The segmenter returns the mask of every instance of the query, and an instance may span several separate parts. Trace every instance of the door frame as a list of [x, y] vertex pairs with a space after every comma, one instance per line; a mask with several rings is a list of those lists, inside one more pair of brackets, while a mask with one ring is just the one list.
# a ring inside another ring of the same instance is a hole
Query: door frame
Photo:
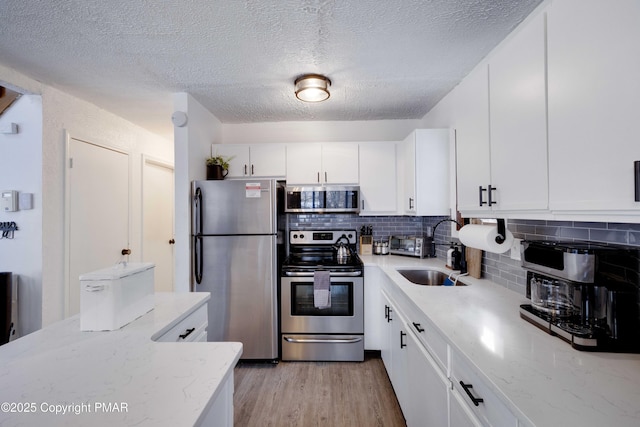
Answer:
[[[144, 194], [145, 188], [145, 173], [146, 171], [145, 166], [148, 164], [166, 168], [171, 170], [174, 176], [173, 195], [173, 200], [172, 207], [173, 211], [172, 220], [172, 228], [171, 232], [174, 239], [175, 239], [175, 219], [176, 215], [175, 210], [175, 165], [172, 163], [162, 159], [152, 156], [146, 154], [142, 154], [141, 159], [141, 177], [140, 204], [141, 208], [140, 223], [141, 243], [140, 241], [141, 253], [141, 259], [144, 259], [145, 249], [145, 245], [144, 238], [145, 234], [144, 230], [145, 220]], [[174, 251], [173, 264], [174, 277], [171, 278], [173, 285], [174, 293], [175, 291], [175, 253]]]
[[64, 318], [69, 317], [70, 299], [70, 237], [71, 230], [70, 223], [70, 207], [71, 199], [70, 176], [70, 145], [72, 139], [106, 149], [121, 153], [127, 155], [128, 163], [128, 208], [127, 233], [128, 247], [130, 247], [132, 239], [131, 233], [132, 231], [132, 187], [133, 175], [131, 153], [129, 149], [106, 142], [98, 137], [89, 137], [78, 132], [72, 131], [64, 129], [65, 152], [64, 165], [64, 273]]

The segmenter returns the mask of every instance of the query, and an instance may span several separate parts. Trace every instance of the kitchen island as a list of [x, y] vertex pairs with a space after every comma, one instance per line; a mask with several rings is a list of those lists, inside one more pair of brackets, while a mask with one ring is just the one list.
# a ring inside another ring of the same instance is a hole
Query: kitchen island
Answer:
[[387, 256], [362, 256], [366, 268], [376, 266], [387, 276], [382, 289], [400, 305], [424, 314], [447, 345], [445, 361], [445, 375], [452, 379], [452, 364], [455, 371], [455, 361], [459, 361], [471, 367], [511, 413], [519, 426], [579, 425], [584, 426], [640, 426], [640, 354], [579, 352], [557, 337], [551, 336], [520, 318], [519, 305], [529, 302], [525, 297], [487, 280], [466, 277], [462, 279], [468, 286], [445, 287], [415, 285], [398, 273], [397, 268], [431, 268], [447, 272], [442, 261], [435, 259], [421, 260], [391, 255]]
[[131, 426], [189, 426], [206, 424], [213, 419], [228, 420], [221, 425], [232, 425], [233, 370], [242, 353], [242, 343], [176, 342], [158, 342], [154, 341], [204, 305], [210, 298], [209, 293], [156, 293], [153, 310], [118, 330], [105, 332], [81, 332], [79, 314], [61, 321], [0, 347], [0, 425], [5, 426]]

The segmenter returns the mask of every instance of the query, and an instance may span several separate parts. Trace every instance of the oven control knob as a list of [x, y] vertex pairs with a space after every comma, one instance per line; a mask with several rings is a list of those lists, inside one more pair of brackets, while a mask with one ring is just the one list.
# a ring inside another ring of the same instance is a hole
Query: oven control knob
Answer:
[[348, 234], [348, 238], [351, 239], [353, 238], [353, 235], [352, 234]]
[[300, 239], [304, 239], [304, 234], [300, 234]]
[[296, 235], [295, 233], [293, 236], [294, 239], [297, 239], [298, 237], [297, 233]]

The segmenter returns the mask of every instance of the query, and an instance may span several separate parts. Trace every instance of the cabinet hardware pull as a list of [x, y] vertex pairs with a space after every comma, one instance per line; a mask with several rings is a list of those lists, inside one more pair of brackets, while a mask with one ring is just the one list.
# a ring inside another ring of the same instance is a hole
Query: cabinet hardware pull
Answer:
[[403, 340], [403, 337], [407, 334], [402, 331], [400, 331], [400, 347], [401, 349], [405, 347], [406, 347], [406, 345]]
[[184, 334], [179, 335], [179, 338], [184, 339], [186, 339], [191, 333], [195, 331], [195, 328], [190, 328], [186, 330]]
[[634, 161], [634, 175], [635, 179], [634, 183], [635, 195], [635, 200], [636, 202], [640, 202], [640, 161]]
[[169, 244], [175, 244], [175, 238], [174, 240], [173, 238], [169, 240]]
[[320, 172], [317, 172], [317, 182], [320, 183]]
[[471, 389], [473, 388], [472, 384], [466, 384], [462, 381], [460, 381], [460, 384], [463, 388], [470, 399], [471, 399], [475, 406], [479, 406], [480, 405], [478, 404], [483, 402], [483, 398], [477, 398], [473, 396], [470, 390]]
[[385, 305], [385, 319], [388, 319], [389, 315], [389, 306], [387, 305]]
[[413, 203], [414, 198], [413, 200], [413, 198], [409, 198], [409, 208], [410, 210], [414, 208]]
[[389, 306], [387, 316], [387, 321], [388, 323], [392, 321], [391, 314], [392, 310], [393, 311]]
[[244, 175], [247, 175], [247, 166], [245, 163], [244, 168]]
[[326, 170], [324, 173], [325, 177], [325, 183], [329, 182], [328, 181], [327, 174]]
[[488, 205], [491, 206], [498, 203], [492, 198], [492, 197], [494, 189], [495, 190], [497, 190], [497, 188], [490, 185], [488, 187]]
[[414, 326], [419, 333], [421, 333], [425, 331], [425, 329], [421, 328], [421, 324], [414, 322], [412, 322]]
[[130, 255], [131, 253], [131, 249], [125, 248], [126, 249], [122, 249], [121, 253], [123, 256], [126, 255]]
[[254, 173], [254, 166], [252, 163], [251, 168], [251, 174], [253, 177]]
[[364, 199], [362, 199], [361, 204], [361, 210], [365, 210], [364, 205]]
[[481, 207], [486, 204], [487, 204], [487, 202], [483, 200], [483, 192], [487, 191], [487, 189], [486, 189], [481, 186], [479, 186], [479, 206]]

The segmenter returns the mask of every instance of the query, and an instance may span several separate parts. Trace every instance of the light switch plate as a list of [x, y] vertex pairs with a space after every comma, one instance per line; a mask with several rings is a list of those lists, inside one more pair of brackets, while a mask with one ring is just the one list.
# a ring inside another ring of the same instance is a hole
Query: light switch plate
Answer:
[[514, 238], [511, 248], [510, 253], [510, 258], [514, 260], [520, 261], [521, 259], [521, 255], [520, 250], [522, 241], [523, 240], [518, 238]]

